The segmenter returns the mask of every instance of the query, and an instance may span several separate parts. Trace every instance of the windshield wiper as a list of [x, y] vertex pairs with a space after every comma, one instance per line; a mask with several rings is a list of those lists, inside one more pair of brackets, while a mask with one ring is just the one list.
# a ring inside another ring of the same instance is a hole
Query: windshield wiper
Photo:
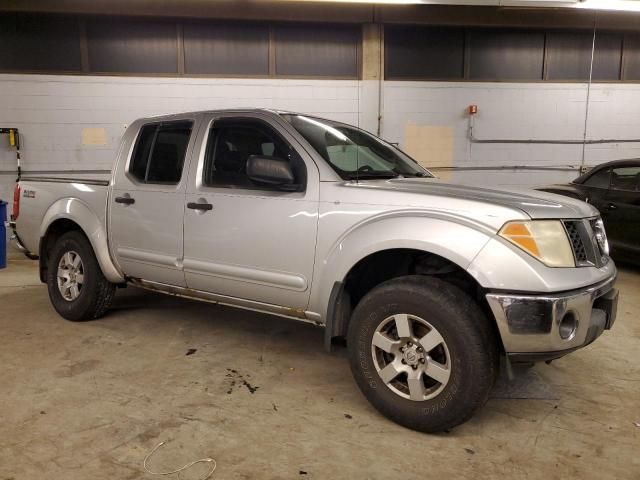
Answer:
[[399, 177], [399, 174], [392, 172], [364, 172], [356, 174], [357, 173], [349, 174], [348, 179], [351, 180], [380, 179], [390, 179]]

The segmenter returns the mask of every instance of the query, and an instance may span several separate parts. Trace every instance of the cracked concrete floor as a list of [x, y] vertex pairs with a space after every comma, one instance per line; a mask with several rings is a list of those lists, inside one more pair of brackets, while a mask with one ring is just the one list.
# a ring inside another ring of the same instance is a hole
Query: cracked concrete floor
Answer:
[[[355, 388], [344, 353], [328, 355], [323, 351], [321, 328], [260, 314], [168, 297], [131, 288], [119, 291], [114, 307], [103, 320], [75, 324], [58, 317], [49, 304], [46, 288], [38, 282], [36, 263], [13, 255], [8, 268], [0, 273], [0, 480], [48, 478], [70, 480], [156, 478], [142, 472], [142, 458], [160, 441], [168, 442], [152, 458], [151, 467], [166, 470], [199, 458], [213, 456], [219, 464], [213, 479], [291, 479], [489, 478], [498, 477], [540, 479], [569, 478], [640, 479], [640, 416], [640, 270], [627, 268], [620, 271], [621, 302], [616, 326], [590, 347], [550, 364], [535, 366], [536, 372], [556, 391], [560, 400], [491, 400], [475, 419], [447, 434], [427, 435], [409, 431], [381, 417]], [[198, 478], [207, 468], [202, 464], [182, 476], [185, 480]]]

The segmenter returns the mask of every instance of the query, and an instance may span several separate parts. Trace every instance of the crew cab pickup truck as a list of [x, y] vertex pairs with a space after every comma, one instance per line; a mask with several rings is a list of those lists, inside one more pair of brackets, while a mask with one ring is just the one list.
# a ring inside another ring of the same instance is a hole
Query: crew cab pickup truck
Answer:
[[606, 234], [597, 211], [585, 202], [542, 192], [496, 190], [441, 182], [400, 150], [359, 128], [307, 115], [263, 110], [203, 111], [133, 121], [124, 134], [109, 181], [24, 177], [16, 186], [13, 206], [15, 241], [24, 252], [39, 260], [41, 281], [46, 282], [53, 307], [63, 317], [76, 322], [98, 318], [107, 312], [117, 287], [129, 284], [160, 292], [284, 316], [324, 326], [327, 349], [334, 339], [345, 338], [352, 371], [361, 392], [383, 414], [406, 427], [427, 432], [443, 431], [468, 420], [487, 400], [503, 356], [508, 363], [555, 359], [589, 344], [614, 323], [617, 303], [616, 267], [609, 258]]

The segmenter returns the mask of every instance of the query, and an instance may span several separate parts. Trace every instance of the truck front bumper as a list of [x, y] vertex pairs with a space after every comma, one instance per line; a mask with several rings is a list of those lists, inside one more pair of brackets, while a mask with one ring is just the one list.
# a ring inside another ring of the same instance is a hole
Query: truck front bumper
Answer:
[[538, 295], [503, 293], [490, 293], [485, 296], [495, 317], [505, 350], [511, 360], [517, 362], [528, 362], [554, 359], [590, 344], [606, 329], [610, 329], [615, 321], [617, 311], [618, 291], [614, 287], [616, 280], [614, 276], [595, 285], [574, 291], [546, 295]]

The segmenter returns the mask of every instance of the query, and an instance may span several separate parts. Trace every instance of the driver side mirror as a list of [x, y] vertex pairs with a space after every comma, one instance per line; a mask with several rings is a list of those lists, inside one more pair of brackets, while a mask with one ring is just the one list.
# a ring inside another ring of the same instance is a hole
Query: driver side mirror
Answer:
[[294, 175], [289, 161], [277, 157], [261, 155], [253, 155], [248, 158], [246, 168], [247, 176], [256, 183], [275, 187], [281, 190], [290, 191], [297, 191], [301, 185], [296, 184]]

